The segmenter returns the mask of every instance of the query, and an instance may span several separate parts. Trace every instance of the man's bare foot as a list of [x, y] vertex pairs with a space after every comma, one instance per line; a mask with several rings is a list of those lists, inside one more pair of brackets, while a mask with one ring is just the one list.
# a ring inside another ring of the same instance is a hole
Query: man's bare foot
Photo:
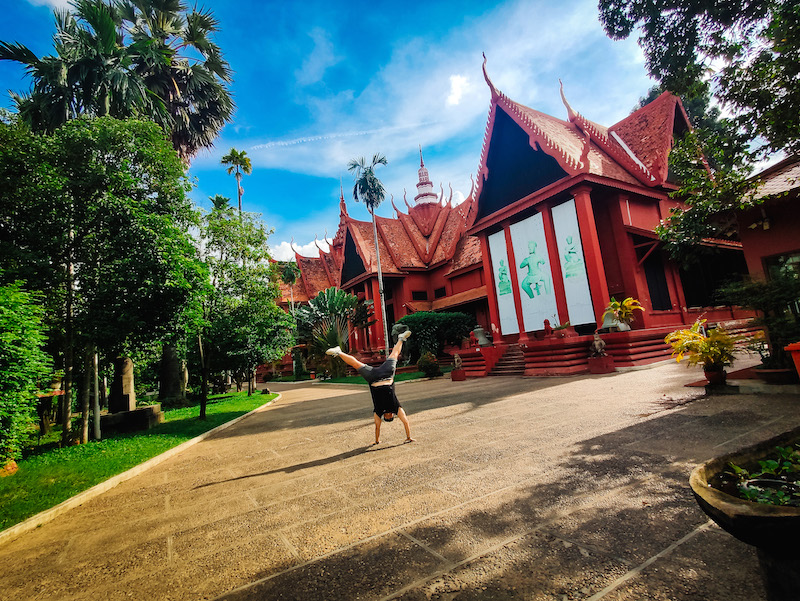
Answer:
[[374, 446], [380, 444], [380, 441], [376, 441], [374, 442], [369, 446]]
[[415, 439], [414, 439], [410, 437], [405, 440], [406, 443], [415, 442]]

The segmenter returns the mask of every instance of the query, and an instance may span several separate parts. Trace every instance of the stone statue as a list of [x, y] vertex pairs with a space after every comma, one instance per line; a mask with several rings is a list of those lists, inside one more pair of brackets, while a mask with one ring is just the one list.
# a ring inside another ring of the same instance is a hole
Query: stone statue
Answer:
[[393, 342], [396, 344], [398, 340], [399, 335], [404, 332], [409, 330], [409, 327], [404, 324], [397, 323], [393, 325], [390, 336], [391, 336]]
[[463, 363], [461, 358], [457, 352], [456, 354], [454, 354], [453, 362], [453, 366], [455, 370], [461, 369]]
[[605, 349], [606, 343], [602, 340], [598, 331], [595, 331], [594, 335], [594, 339], [590, 346], [590, 357], [600, 357], [607, 356], [607, 354], [604, 349]]

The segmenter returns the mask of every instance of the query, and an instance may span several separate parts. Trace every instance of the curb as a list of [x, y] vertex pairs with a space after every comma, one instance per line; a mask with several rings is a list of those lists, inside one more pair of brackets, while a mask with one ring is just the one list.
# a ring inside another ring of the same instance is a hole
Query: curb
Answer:
[[282, 397], [279, 392], [277, 397], [243, 415], [238, 417], [166, 451], [128, 470], [110, 478], [60, 503], [0, 532], [0, 544], [7, 542], [54, 519], [70, 509], [80, 505], [87, 501], [136, 476], [178, 454], [186, 449], [231, 426], [277, 401]]

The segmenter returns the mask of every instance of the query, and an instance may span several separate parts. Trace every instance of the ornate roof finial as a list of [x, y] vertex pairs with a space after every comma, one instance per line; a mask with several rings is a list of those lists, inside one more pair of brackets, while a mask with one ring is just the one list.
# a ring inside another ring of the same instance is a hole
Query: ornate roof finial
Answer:
[[573, 123], [577, 117], [577, 113], [571, 107], [566, 99], [563, 87], [563, 83], [559, 77], [560, 91], [561, 99], [567, 110], [568, 116], [568, 120]]
[[423, 157], [421, 148], [421, 144], [419, 145], [420, 161], [420, 167], [424, 167]]
[[482, 52], [483, 60], [484, 58], [482, 67], [484, 78], [492, 93], [493, 97], [499, 96], [499, 93], [490, 79], [487, 72], [486, 66], [487, 62], [487, 58], [484, 52], [483, 54]]

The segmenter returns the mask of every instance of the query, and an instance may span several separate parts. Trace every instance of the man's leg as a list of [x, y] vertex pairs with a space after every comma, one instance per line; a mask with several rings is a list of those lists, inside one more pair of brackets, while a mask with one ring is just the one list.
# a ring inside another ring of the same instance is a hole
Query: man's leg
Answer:
[[394, 346], [388, 358], [396, 361], [399, 359], [400, 353], [402, 349], [403, 343], [407, 340], [411, 333], [408, 330], [399, 335], [397, 343]]
[[400, 419], [404, 426], [407, 438], [406, 437], [406, 442], [412, 442], [415, 440], [411, 436], [410, 429], [410, 425], [406, 414], [403, 408], [401, 406], [396, 416]]
[[335, 357], [337, 356], [341, 359], [348, 365], [353, 368], [357, 370], [365, 365], [353, 356], [348, 354], [341, 351], [339, 347], [335, 347], [327, 350], [326, 353]]
[[380, 440], [381, 418], [375, 413], [373, 413], [375, 424], [375, 440], [374, 444], [380, 444]]

